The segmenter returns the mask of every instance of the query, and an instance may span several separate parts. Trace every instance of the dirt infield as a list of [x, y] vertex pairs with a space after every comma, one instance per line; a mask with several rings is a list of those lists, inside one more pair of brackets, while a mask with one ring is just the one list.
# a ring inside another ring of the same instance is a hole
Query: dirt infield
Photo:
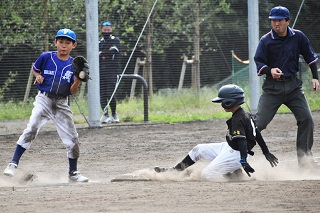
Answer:
[[[240, 212], [244, 213], [267, 212], [319, 212], [320, 206], [320, 171], [302, 171], [297, 168], [295, 145], [296, 133], [296, 122], [292, 114], [277, 116], [263, 133], [270, 150], [279, 158], [280, 162], [278, 168], [272, 168], [264, 158], [258, 146], [254, 148], [255, 154], [249, 161], [256, 171], [251, 178], [246, 178], [242, 181], [235, 181], [231, 182], [223, 179], [214, 181], [204, 181], [199, 178], [199, 171], [208, 162], [200, 162], [181, 173], [170, 173], [156, 174], [152, 169], [155, 165], [166, 166], [172, 166], [183, 158], [192, 147], [199, 143], [216, 142], [224, 141], [226, 128], [225, 120], [215, 120], [203, 122], [192, 122], [176, 124], [157, 124], [151, 123], [110, 125], [94, 129], [89, 129], [79, 125], [78, 130], [81, 141], [81, 156], [79, 160], [79, 170], [90, 179], [88, 183], [79, 184], [69, 183], [67, 177], [68, 165], [65, 148], [61, 142], [52, 124], [48, 124], [43, 128], [31, 147], [22, 158], [15, 177], [9, 178], [0, 174], [0, 212], [157, 212], [161, 213], [172, 212], [178, 213], [211, 212]], [[4, 169], [11, 158], [15, 147], [15, 143], [28, 121], [2, 122], [0, 126], [0, 171]], [[320, 157], [320, 111], [314, 114], [315, 128], [315, 140], [313, 151], [315, 157]], [[111, 182], [112, 178], [127, 173], [142, 174], [152, 181], [129, 181]], [[24, 178], [29, 174], [35, 175], [33, 181], [24, 182]]]

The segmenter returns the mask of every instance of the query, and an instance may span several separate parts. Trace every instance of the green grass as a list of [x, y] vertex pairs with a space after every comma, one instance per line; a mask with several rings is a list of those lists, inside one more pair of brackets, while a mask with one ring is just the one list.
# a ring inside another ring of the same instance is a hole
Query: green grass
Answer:
[[24, 104], [22, 102], [16, 103], [12, 101], [11, 101], [4, 103], [0, 103], [0, 120], [19, 120], [28, 119], [31, 114], [31, 113], [33, 106], [33, 98], [30, 103]]
[[[168, 122], [172, 123], [176, 122], [195, 121], [201, 121], [210, 119], [227, 117], [229, 115], [221, 108], [220, 104], [214, 104], [210, 101], [218, 94], [216, 90], [209, 88], [202, 88], [200, 97], [196, 98], [195, 94], [189, 89], [185, 89], [179, 92], [175, 89], [170, 89], [162, 90], [152, 96], [149, 101], [149, 120], [155, 122]], [[143, 99], [134, 99], [130, 101], [123, 101], [118, 104], [117, 109], [118, 113], [123, 121], [127, 121], [136, 122], [143, 121]]]
[[[149, 106], [148, 115], [149, 121], [156, 122], [165, 122], [174, 123], [178, 122], [199, 121], [209, 120], [219, 118], [229, 118], [231, 115], [223, 110], [220, 104], [212, 103], [211, 100], [217, 96], [217, 89], [213, 88], [205, 87], [201, 89], [199, 98], [198, 99], [192, 89], [183, 89], [179, 92], [175, 89], [169, 89], [161, 90], [153, 95], [149, 100], [148, 104]], [[138, 97], [131, 100], [126, 100], [118, 101], [117, 112], [122, 122], [139, 122], [144, 121], [144, 105], [143, 98]], [[23, 104], [22, 102], [16, 103], [12, 101], [0, 103], [0, 120], [22, 120], [29, 119], [33, 106], [34, 99], [32, 97], [27, 104]], [[79, 123], [86, 121], [82, 118], [81, 111], [88, 118], [88, 104], [86, 96], [85, 98], [77, 98], [76, 102], [72, 97], [71, 102], [71, 108], [76, 118], [74, 122]], [[306, 96], [312, 111], [316, 111], [320, 109], [320, 99], [318, 98], [318, 94], [310, 90], [305, 89]], [[278, 113], [291, 113], [289, 109], [283, 105], [279, 108]], [[248, 110], [247, 105], [243, 104], [244, 110]], [[245, 88], [246, 95], [250, 91], [246, 88]]]

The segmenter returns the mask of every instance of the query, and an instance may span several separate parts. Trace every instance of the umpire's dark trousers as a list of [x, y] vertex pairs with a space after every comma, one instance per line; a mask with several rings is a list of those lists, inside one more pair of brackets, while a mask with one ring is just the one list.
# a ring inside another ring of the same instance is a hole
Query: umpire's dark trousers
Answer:
[[[306, 99], [304, 94], [302, 90], [302, 81], [295, 76], [291, 76], [293, 77], [278, 79], [274, 79], [271, 77], [267, 77], [264, 82], [262, 87], [263, 91], [259, 101], [258, 106], [256, 117], [256, 122], [259, 129], [264, 130], [274, 117], [279, 107], [283, 104], [287, 106], [291, 110], [295, 117], [297, 121], [298, 130], [297, 133], [297, 140], [296, 145], [297, 149], [297, 153], [299, 165], [303, 164], [304, 157], [308, 158], [313, 156], [311, 150], [313, 143], [313, 133], [314, 125], [312, 115]], [[289, 131], [288, 127], [280, 123], [279, 123], [277, 128], [281, 128], [285, 131]]]
[[[110, 59], [108, 60], [100, 60], [100, 104], [103, 111], [105, 107], [106, 107], [116, 87], [116, 86], [118, 79], [118, 68]], [[113, 115], [117, 114], [116, 113], [117, 98], [115, 93], [109, 104], [112, 114]], [[108, 109], [107, 107], [104, 113], [104, 115], [108, 115]]]

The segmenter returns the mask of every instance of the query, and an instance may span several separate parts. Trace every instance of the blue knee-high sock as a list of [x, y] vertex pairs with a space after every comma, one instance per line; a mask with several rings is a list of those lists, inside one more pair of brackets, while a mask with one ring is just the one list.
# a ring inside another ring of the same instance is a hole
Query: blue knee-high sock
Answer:
[[77, 171], [77, 159], [78, 161], [77, 157], [76, 159], [67, 158], [69, 159], [69, 173], [74, 172], [72, 171]]
[[11, 162], [12, 163], [14, 163], [18, 165], [19, 163], [19, 161], [22, 155], [26, 149], [19, 145], [17, 145], [12, 159]]

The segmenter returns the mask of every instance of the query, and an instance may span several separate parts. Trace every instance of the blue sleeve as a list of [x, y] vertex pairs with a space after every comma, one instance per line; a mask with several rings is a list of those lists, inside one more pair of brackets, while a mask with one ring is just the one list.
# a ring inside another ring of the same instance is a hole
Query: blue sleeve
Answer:
[[303, 32], [299, 31], [295, 33], [300, 33], [300, 53], [303, 57], [305, 61], [308, 65], [315, 63], [318, 59], [318, 58], [317, 54], [314, 51], [308, 38], [307, 37]]
[[44, 64], [46, 61], [49, 56], [50, 58], [50, 53], [48, 52], [43, 52], [35, 62], [33, 66], [33, 70], [36, 72], [40, 73], [43, 69]]
[[267, 54], [266, 56], [267, 51], [266, 50], [266, 46], [264, 44], [262, 39], [261, 38], [257, 48], [254, 58], [255, 64], [256, 62], [257, 72], [258, 76], [263, 75], [262, 71], [269, 66], [266, 65], [267, 59]]

